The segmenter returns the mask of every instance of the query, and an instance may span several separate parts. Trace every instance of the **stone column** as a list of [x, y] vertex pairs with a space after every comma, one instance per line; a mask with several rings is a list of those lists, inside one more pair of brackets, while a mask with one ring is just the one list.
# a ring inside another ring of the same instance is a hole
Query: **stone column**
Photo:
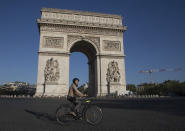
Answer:
[[97, 55], [96, 60], [96, 67], [95, 70], [96, 68], [95, 73], [96, 78], [95, 76], [96, 84], [97, 92], [97, 96], [102, 96], [102, 92], [101, 81], [101, 73], [102, 75], [101, 66], [101, 60], [100, 55]]
[[[40, 53], [39, 58], [38, 77], [37, 84], [36, 96], [66, 96], [68, 92], [69, 86], [69, 55], [67, 54], [59, 54], [55, 53], [57, 54], [41, 54]], [[57, 70], [56, 68], [56, 61], [57, 63]], [[58, 74], [55, 73], [58, 72]]]
[[101, 80], [102, 94], [104, 95], [108, 94], [112, 94], [117, 93], [119, 95], [124, 94], [126, 90], [125, 74], [124, 61], [124, 57], [108, 57], [106, 56], [101, 58], [101, 66], [102, 72], [101, 70], [102, 75], [101, 76]]
[[89, 94], [87, 95], [91, 96], [95, 96], [96, 92], [96, 88], [95, 85], [96, 87], [95, 80], [95, 60], [92, 60], [88, 62], [89, 68]]

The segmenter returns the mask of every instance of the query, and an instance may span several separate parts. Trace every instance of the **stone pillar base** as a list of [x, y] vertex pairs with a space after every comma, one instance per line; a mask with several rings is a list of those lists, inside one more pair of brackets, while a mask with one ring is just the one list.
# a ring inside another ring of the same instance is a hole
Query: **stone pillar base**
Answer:
[[67, 96], [68, 92], [68, 89], [70, 89], [65, 86], [67, 85], [44, 85], [46, 86], [42, 85], [37, 85], [37, 88], [35, 96], [39, 97], [43, 96], [48, 97], [46, 96], [50, 97], [54, 96], [52, 97], [63, 96]]
[[107, 85], [108, 87], [108, 94], [115, 94], [120, 95], [124, 95], [126, 90], [125, 91], [126, 87], [125, 89], [124, 85], [122, 85], [119, 83], [116, 82], [112, 82]]

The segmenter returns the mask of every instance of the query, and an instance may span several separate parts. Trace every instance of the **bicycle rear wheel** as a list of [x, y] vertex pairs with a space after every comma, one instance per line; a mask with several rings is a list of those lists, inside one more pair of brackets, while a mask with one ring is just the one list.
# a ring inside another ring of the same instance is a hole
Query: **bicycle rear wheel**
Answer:
[[92, 125], [96, 125], [100, 123], [103, 117], [102, 111], [101, 108], [98, 107], [98, 106], [92, 105], [94, 106], [88, 106], [85, 111], [84, 114], [84, 118], [86, 122]]
[[66, 111], [66, 107], [60, 106], [61, 107], [57, 108], [56, 113], [56, 119], [58, 123], [62, 125], [66, 123], [68, 120], [70, 116]]

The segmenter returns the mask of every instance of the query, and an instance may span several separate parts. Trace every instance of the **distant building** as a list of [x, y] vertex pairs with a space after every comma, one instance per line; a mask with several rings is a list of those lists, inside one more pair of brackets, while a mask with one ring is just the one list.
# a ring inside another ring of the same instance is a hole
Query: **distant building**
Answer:
[[4, 92], [4, 95], [14, 95], [18, 96], [19, 95], [23, 95], [27, 96], [28, 95], [32, 96], [34, 95], [36, 90], [36, 86], [35, 85], [31, 85], [27, 82], [24, 82], [17, 81], [13, 82], [8, 82], [4, 84], [1, 86], [0, 85], [0, 90]]
[[14, 82], [10, 82], [3, 84], [3, 87], [6, 88], [14, 90], [18, 89], [17, 88], [23, 87], [27, 88], [25, 87], [29, 87], [29, 83], [25, 82], [22, 82], [16, 81]]

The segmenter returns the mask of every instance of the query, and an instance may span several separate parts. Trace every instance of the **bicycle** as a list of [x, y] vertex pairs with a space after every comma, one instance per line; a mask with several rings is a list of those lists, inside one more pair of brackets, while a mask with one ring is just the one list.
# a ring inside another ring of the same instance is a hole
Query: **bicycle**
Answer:
[[90, 98], [77, 99], [77, 103], [80, 104], [78, 108], [77, 107], [76, 112], [75, 110], [76, 115], [75, 117], [72, 113], [71, 115], [72, 110], [70, 106], [67, 104], [68, 105], [61, 104], [56, 110], [56, 119], [59, 124], [64, 125], [67, 121], [72, 119], [75, 120], [83, 120], [87, 122], [87, 123], [92, 125], [96, 125], [100, 123], [103, 117], [103, 114], [101, 108], [96, 105], [92, 104], [92, 97]]

